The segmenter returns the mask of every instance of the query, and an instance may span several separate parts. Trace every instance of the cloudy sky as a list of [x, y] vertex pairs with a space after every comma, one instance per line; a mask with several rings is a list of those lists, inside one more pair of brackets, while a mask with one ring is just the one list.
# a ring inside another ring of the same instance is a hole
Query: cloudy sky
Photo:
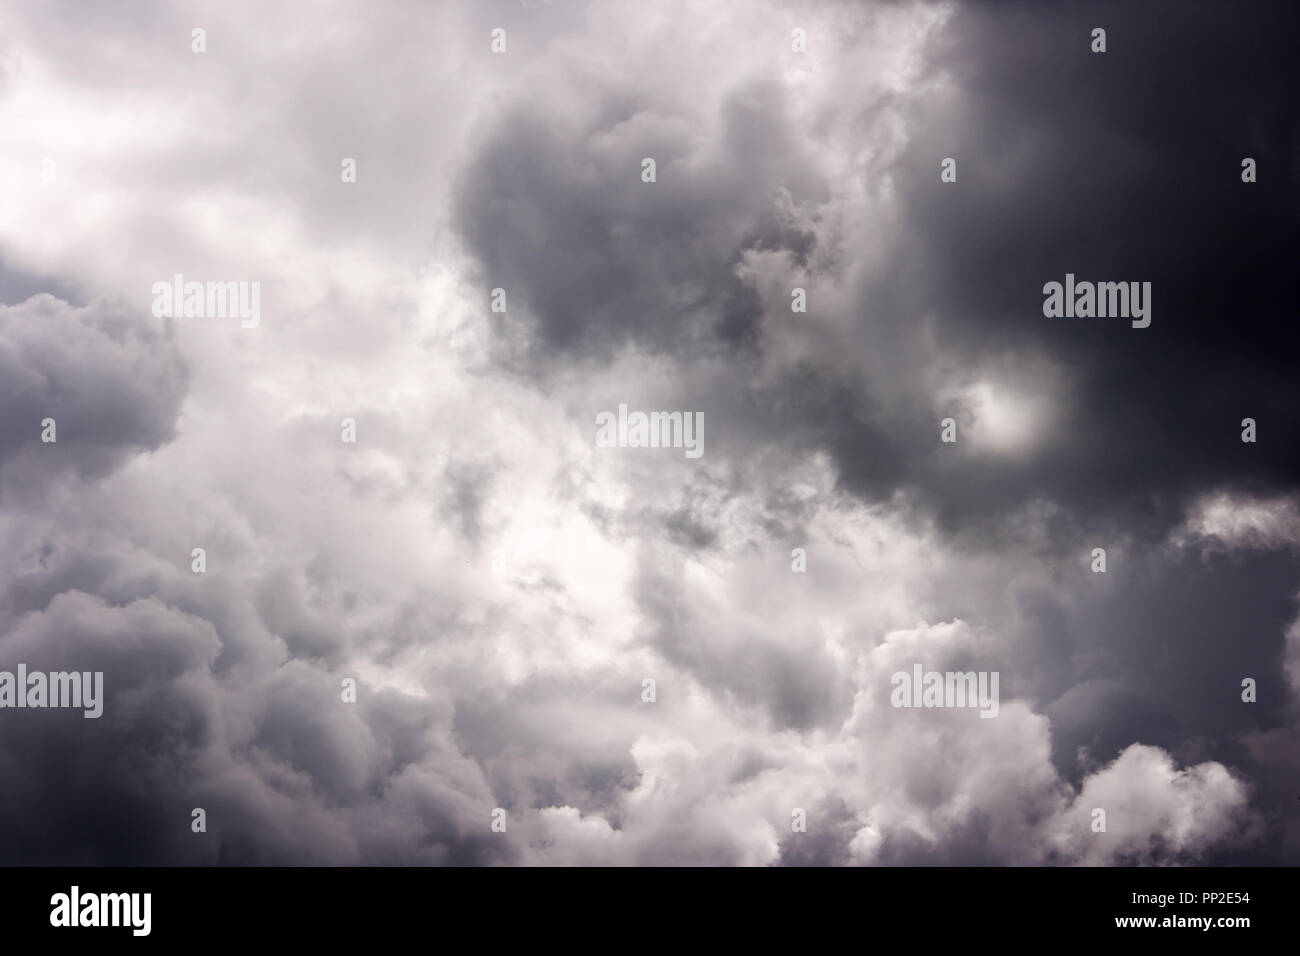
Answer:
[[[1009, 4], [571, 0], [274, 4], [17, 1], [0, 15], [0, 669], [103, 671], [105, 712], [0, 708], [0, 862], [11, 864], [957, 864], [1300, 863], [1300, 438], [1293, 277], [1300, 216], [1296, 10], [1286, 2]], [[1151, 282], [1151, 323], [1043, 316], [1044, 283], [1079, 280]], [[596, 416], [619, 408], [702, 413], [704, 453], [598, 445]], [[1000, 674], [1000, 710], [893, 707], [891, 675], [914, 669]], [[154, 283], [259, 282], [260, 318], [154, 315]]]

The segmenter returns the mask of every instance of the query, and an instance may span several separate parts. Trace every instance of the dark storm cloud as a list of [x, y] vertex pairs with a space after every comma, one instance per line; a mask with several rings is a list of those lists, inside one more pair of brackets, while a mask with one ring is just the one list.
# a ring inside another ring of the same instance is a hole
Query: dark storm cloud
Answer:
[[833, 796], [809, 809], [807, 817], [817, 822], [808, 832], [786, 834], [781, 842], [780, 866], [844, 866], [852, 862], [848, 848], [859, 826], [851, 809], [840, 799]]
[[[761, 310], [754, 294], [733, 273], [744, 249], [787, 249], [805, 257], [813, 238], [776, 217], [778, 190], [786, 189], [798, 200], [824, 198], [824, 190], [811, 173], [803, 173], [806, 146], [791, 134], [785, 89], [764, 79], [732, 94], [709, 124], [718, 141], [701, 146], [694, 141], [701, 131], [669, 106], [653, 102], [650, 91], [612, 77], [604, 88], [577, 92], [581, 115], [570, 121], [534, 102], [500, 117], [464, 173], [455, 199], [459, 228], [480, 263], [485, 290], [500, 286], [536, 326], [543, 358], [600, 356], [632, 341], [677, 354], [684, 348], [740, 348], [753, 342]], [[655, 158], [657, 182], [641, 182], [642, 159]]]
[[[5, 400], [0, 426], [0, 463], [6, 483], [6, 548], [0, 568], [0, 670], [103, 671], [103, 716], [87, 720], [79, 710], [5, 710], [0, 723], [0, 764], [7, 782], [0, 805], [0, 858], [11, 864], [288, 863], [484, 863], [510, 860], [511, 844], [485, 839], [487, 796], [477, 770], [449, 742], [450, 713], [437, 703], [364, 687], [354, 708], [341, 702], [339, 675], [318, 665], [339, 664], [339, 626], [311, 605], [303, 573], [271, 566], [256, 588], [219, 575], [193, 575], [186, 561], [163, 561], [132, 543], [83, 531], [73, 516], [42, 505], [38, 498], [53, 477], [66, 478], [74, 496], [92, 494], [114, 465], [171, 441], [188, 382], [188, 371], [168, 330], [119, 307], [98, 303], [83, 309], [40, 295], [0, 311], [0, 384]], [[40, 444], [40, 419], [47, 416], [58, 421], [58, 442]], [[208, 813], [208, 833], [191, 833], [191, 811], [199, 806]], [[136, 533], [150, 527], [150, 516], [136, 515]], [[287, 660], [287, 648], [306, 660]]]
[[208, 667], [220, 644], [210, 627], [149, 598], [116, 609], [79, 590], [59, 594], [45, 609], [6, 623], [0, 658], [8, 671], [21, 662], [33, 669], [104, 671], [104, 713], [99, 719], [85, 720], [79, 711], [6, 711], [0, 726], [0, 749], [6, 769], [4, 820], [24, 819], [24, 826], [0, 827], [1, 855], [11, 863], [34, 862], [89, 863], [141, 861], [187, 855], [183, 843], [190, 808], [184, 806], [184, 784], [215, 735], [220, 719]]
[[[1251, 774], [1272, 813], [1294, 763], [1256, 761], [1243, 738], [1286, 729], [1293, 701], [1279, 675], [1300, 571], [1287, 553], [1253, 553], [1241, 561], [1200, 562], [1191, 549], [1170, 555], [1154, 549], [1199, 494], [1225, 487], [1250, 493], [1293, 492], [1300, 477], [1300, 425], [1292, 414], [1296, 337], [1288, 310], [1300, 197], [1294, 71], [1289, 43], [1298, 16], [1284, 5], [964, 4], [932, 37], [921, 67], [924, 80], [895, 101], [908, 133], [903, 152], [873, 175], [892, 180], [896, 211], [883, 235], [883, 264], [859, 271], [850, 284], [852, 304], [831, 318], [863, 360], [837, 368], [808, 359], [758, 383], [750, 375], [755, 353], [778, 347], [766, 332], [790, 315], [765, 312], [760, 295], [734, 271], [746, 250], [782, 250], [816, 282], [857, 255], [850, 247], [816, 260], [817, 234], [767, 220], [782, 186], [806, 206], [829, 195], [786, 97], [759, 83], [728, 106], [722, 149], [707, 162], [687, 162], [702, 137], [692, 120], [635, 123], [637, 96], [583, 88], [576, 124], [538, 102], [496, 121], [465, 176], [457, 220], [488, 286], [504, 286], [513, 298], [507, 336], [523, 327], [540, 345], [533, 370], [543, 378], [550, 363], [601, 358], [628, 342], [690, 366], [703, 351], [720, 359], [717, 386], [748, 393], [737, 407], [748, 446], [729, 445], [714, 415], [710, 448], [748, 456], [760, 442], [801, 454], [829, 449], [845, 487], [867, 501], [914, 505], [967, 546], [1015, 543], [1026, 528], [1005, 518], [1033, 499], [1047, 499], [1033, 547], [1061, 564], [1090, 536], [1133, 543], [1132, 563], [1113, 565], [1109, 575], [1016, 593], [1013, 618], [979, 608], [1008, 631], [1019, 656], [1005, 692], [1031, 698], [1053, 718], [1053, 764], [1073, 786], [1136, 741], [1169, 749], [1183, 761], [1217, 760]], [[680, 582], [643, 566], [637, 592], [652, 647], [709, 687], [764, 710], [776, 727], [809, 728], [844, 716], [833, 666], [814, 650], [733, 637], [738, 623], [705, 620], [673, 599]], [[1059, 372], [1049, 426], [1014, 455], [959, 456], [938, 442], [938, 418], [951, 413], [965, 429], [977, 411], [934, 393], [936, 368], [991, 378], [1028, 367]], [[1134, 330], [1126, 320], [1044, 318], [1042, 286], [1073, 272], [1079, 280], [1152, 282], [1152, 327]], [[989, 862], [988, 821], [975, 816], [939, 848], [887, 834], [880, 859], [891, 862]], [[662, 525], [687, 550], [711, 547], [717, 536], [667, 513]], [[783, 849], [784, 861], [839, 859], [846, 840], [821, 834], [817, 846]], [[1270, 688], [1267, 706], [1242, 707], [1239, 678], [1254, 675]], [[680, 192], [716, 166], [728, 171], [685, 210]], [[641, 155], [659, 158], [659, 184], [643, 185], [634, 175]], [[972, 609], [938, 599], [930, 619], [966, 616]], [[1260, 443], [1240, 442], [1241, 418], [1260, 421]], [[939, 162], [957, 158], [958, 183], [940, 183]], [[592, 148], [625, 121], [620, 150]], [[1242, 183], [1240, 160], [1259, 162], [1259, 183]], [[1107, 29], [1108, 53], [1090, 52], [1090, 31]]]
[[[50, 74], [121, 93], [124, 142], [97, 144], [115, 170], [135, 170], [120, 194], [122, 259], [136, 261], [160, 233], [257, 253], [310, 312], [316, 247], [333, 233], [380, 240], [385, 264], [411, 255], [439, 180], [454, 185], [453, 221], [475, 261], [472, 275], [457, 261], [414, 301], [430, 343], [420, 362], [363, 303], [392, 301], [392, 274], [358, 255], [355, 333], [375, 346], [334, 366], [306, 360], [293, 327], [230, 338], [181, 327], [195, 388], [167, 323], [25, 294], [64, 288], [1, 269], [0, 364], [0, 529], [17, 543], [0, 554], [0, 668], [104, 669], [105, 715], [9, 710], [0, 716], [0, 861], [11, 863], [969, 863], [1110, 861], [1113, 857], [1071, 813], [1088, 809], [1079, 787], [1132, 799], [1116, 841], [1178, 839], [1141, 860], [1190, 859], [1221, 837], [1231, 862], [1297, 859], [1295, 701], [1281, 677], [1300, 568], [1282, 549], [1166, 550], [1158, 538], [1192, 494], [1220, 486], [1295, 490], [1284, 258], [1295, 232], [1294, 93], [1282, 68], [1293, 15], [1285, 7], [964, 5], [932, 38], [919, 75], [862, 96], [878, 21], [800, 74], [783, 33], [728, 4], [703, 28], [703, 4], [659, 21], [641, 4], [527, 12], [511, 20], [511, 56], [489, 60], [485, 30], [517, 5], [469, 6], [448, 21], [320, 25], [350, 52], [245, 44], [259, 13], [233, 5], [202, 60], [164, 9], [138, 34], [98, 18], [50, 37]], [[934, 391], [941, 372], [1064, 375], [1049, 429], [1012, 455], [955, 456], [937, 441], [939, 415], [979, 415]], [[563, 427], [610, 362], [598, 399], [706, 409], [706, 459], [600, 456]], [[888, 674], [922, 656], [929, 667], [1002, 668], [1004, 705], [997, 721], [889, 707]], [[1042, 317], [1042, 284], [1065, 275], [1155, 282], [1153, 327]], [[173, 94], [180, 153], [136, 155], [135, 92]], [[744, 41], [748, 76], [690, 45], [699, 28]], [[72, 259], [116, 236], [69, 215], [61, 253]], [[221, 198], [232, 219], [174, 204], [177, 182]], [[495, 366], [474, 339], [486, 318], [515, 367]], [[358, 445], [339, 453], [336, 403], [363, 421]], [[786, 279], [806, 272], [811, 312], [791, 317]], [[365, 171], [356, 189], [337, 182], [337, 158], [357, 152]], [[1108, 575], [1089, 574], [1082, 542], [1112, 549]], [[211, 569], [190, 573], [190, 538], [211, 544]], [[642, 48], [620, 55], [621, 27], [652, 29]], [[1008, 523], [1007, 514], [1037, 495], [1058, 506]], [[197, 76], [214, 92], [209, 113], [188, 110]], [[510, 295], [506, 316], [480, 310], [495, 285]], [[485, 122], [461, 154], [457, 114]], [[912, 536], [896, 510], [943, 521]], [[1243, 416], [1260, 419], [1260, 444], [1237, 440]], [[1240, 156], [1260, 160], [1260, 183], [1240, 183]], [[1265, 821], [1249, 840], [1232, 828], [1259, 808]], [[59, 445], [39, 444], [39, 421], [58, 418]], [[1087, 52], [1094, 25], [1108, 28], [1110, 53]], [[1259, 680], [1259, 704], [1240, 704], [1240, 677]], [[809, 546], [808, 574], [790, 573], [793, 545]], [[939, 159], [958, 158], [958, 184], [939, 183]], [[340, 700], [340, 678], [360, 676], [358, 703]], [[789, 832], [791, 806], [808, 809], [809, 833]], [[488, 830], [493, 807], [509, 810], [509, 834]], [[658, 183], [640, 182], [642, 156], [657, 158]], [[208, 810], [208, 834], [190, 832], [191, 808]], [[645, 674], [659, 680], [653, 706], [638, 695]], [[921, 27], [903, 19], [898, 41], [914, 45]], [[35, 7], [28, 36], [44, 34], [46, 7]], [[553, 552], [531, 564], [529, 533]], [[0, 49], [0, 94], [14, 84]], [[511, 573], [488, 569], [498, 545]]]
[[[1300, 424], [1291, 412], [1296, 337], [1289, 317], [1291, 257], [1300, 218], [1294, 71], [1288, 42], [1300, 17], [1283, 4], [966, 5], [932, 38], [922, 73], [952, 79], [951, 93], [923, 85], [899, 100], [908, 146], [886, 170], [897, 190], [899, 214], [887, 242], [886, 267], [869, 272], [843, 322], [854, 328], [853, 347], [892, 359], [861, 382], [816, 366], [788, 371], [776, 384], [748, 384], [749, 349], [765, 347], [764, 312], [753, 288], [733, 273], [745, 250], [782, 249], [805, 265], [815, 237], [773, 218], [774, 195], [783, 187], [803, 204], [825, 198], [807, 135], [792, 119], [787, 92], [762, 80], [732, 97], [718, 119], [721, 146], [701, 157], [691, 152], [693, 122], [646, 108], [645, 95], [623, 88], [579, 91], [582, 121], [567, 121], [538, 101], [498, 119], [470, 164], [459, 192], [459, 227], [482, 265], [483, 284], [507, 288], [547, 352], [584, 359], [630, 340], [687, 361], [704, 350], [733, 356], [731, 385], [754, 390], [751, 412], [769, 424], [769, 442], [830, 449], [848, 488], [873, 501], [907, 489], [952, 530], [989, 525], [1032, 497], [1048, 496], [1085, 522], [1113, 520], [1159, 533], [1177, 521], [1190, 496], [1223, 483], [1259, 493], [1293, 486], [1300, 474]], [[939, 401], [926, 376], [940, 365], [968, 372], [1041, 358], [1070, 376], [1049, 433], [1014, 458], [959, 459], [937, 441], [940, 416], [969, 419], [959, 403]], [[1045, 319], [1042, 285], [1068, 273], [1081, 279], [1153, 282], [1153, 323], [1145, 330], [1114, 319]], [[659, 183], [643, 185], [636, 176], [642, 155], [659, 158]], [[1260, 162], [1259, 183], [1242, 184], [1239, 161], [1248, 155]], [[958, 160], [958, 183], [940, 183], [939, 162], [949, 155]], [[1239, 441], [1244, 416], [1260, 422], [1260, 443]], [[1092, 27], [1108, 29], [1108, 53], [1089, 51]]]
[[[1300, 206], [1296, 72], [1290, 43], [1300, 18], [1287, 4], [965, 4], [934, 41], [929, 67], [952, 77], [952, 96], [918, 100], [909, 145], [895, 167], [906, 225], [892, 283], [871, 291], [936, 320], [934, 332], [945, 355], [972, 366], [991, 358], [1044, 356], [1071, 376], [1072, 388], [1050, 442], [1026, 460], [978, 468], [936, 468], [930, 433], [882, 426], [903, 444], [904, 482], [925, 488], [944, 517], [957, 524], [988, 517], [1040, 494], [1092, 517], [1116, 516], [1164, 531], [1192, 494], [1226, 483], [1259, 492], [1293, 488], [1300, 477], [1300, 424], [1294, 414], [1295, 334], [1291, 290]], [[1152, 325], [1138, 330], [1119, 319], [1045, 319], [1042, 286], [1071, 272], [1080, 280], [1142, 280], [1153, 282]], [[835, 446], [848, 483], [868, 493], [879, 493], [878, 478], [846, 449], [868, 434], [846, 427]], [[1239, 441], [1244, 416], [1260, 422], [1261, 442], [1250, 446]], [[949, 155], [958, 161], [958, 183], [940, 184], [938, 162]], [[1248, 155], [1259, 162], [1259, 183], [1243, 184], [1240, 163]], [[1090, 30], [1107, 29], [1108, 52], [1089, 51]]]
[[[34, 489], [56, 475], [76, 470], [89, 474], [103, 474], [132, 452], [156, 447], [170, 438], [189, 377], [177, 347], [165, 331], [159, 331], [126, 309], [104, 304], [78, 309], [42, 293], [17, 306], [0, 307], [0, 474], [9, 493], [18, 485]], [[55, 419], [56, 442], [42, 443], [42, 420]]]
[[[68, 554], [68, 567], [47, 554], [44, 568], [17, 575], [1, 603], [0, 669], [103, 671], [103, 715], [87, 721], [78, 710], [6, 710], [0, 725], [0, 763], [8, 782], [0, 801], [0, 820], [25, 819], [25, 826], [0, 826], [0, 857], [12, 864], [305, 863], [480, 863], [509, 861], [514, 849], [507, 842], [487, 840], [486, 807], [493, 805], [476, 768], [449, 741], [449, 710], [433, 702], [363, 686], [355, 707], [341, 703], [338, 677], [303, 662], [285, 661], [276, 638], [257, 625], [234, 589], [204, 595], [194, 576], [138, 577], [124, 561], [104, 555], [93, 562]], [[191, 833], [191, 810], [199, 806], [208, 813], [208, 834]], [[110, 592], [111, 603], [82, 589]]]
[[[951, 528], [996, 526], [1000, 514], [1035, 495], [1061, 503], [1054, 540], [1071, 547], [1083, 529], [1136, 535], [1140, 546], [1169, 530], [1195, 496], [1226, 486], [1249, 493], [1295, 493], [1300, 476], [1300, 424], [1295, 415], [1296, 336], [1291, 291], [1300, 207], [1296, 71], [1287, 41], [1300, 23], [1291, 4], [1088, 4], [1053, 10], [1029, 5], [963, 5], [935, 44], [931, 61], [954, 78], [953, 100], [922, 113], [896, 170], [909, 226], [900, 248], [894, 297], [936, 317], [933, 329], [945, 352], [971, 364], [1013, 356], [1045, 356], [1070, 376], [1071, 391], [1051, 440], [1025, 460], [979, 466], [922, 467], [932, 450], [906, 455], [907, 475]], [[1245, 772], [1272, 821], [1252, 860], [1285, 858], [1297, 762], [1257, 760], [1244, 742], [1252, 732], [1278, 732], [1294, 718], [1295, 702], [1281, 677], [1286, 625], [1295, 615], [1300, 573], [1293, 554], [1276, 552], [1202, 560], [1192, 548], [1175, 554], [1135, 552], [1131, 563], [1114, 565], [1093, 597], [1067, 611], [1054, 595], [1020, 596], [1031, 608], [1023, 632], [1036, 651], [1035, 689], [1053, 723], [1053, 759], [1062, 775], [1079, 783], [1079, 749], [1104, 762], [1133, 740], [1166, 748], [1184, 761], [1214, 759]], [[1152, 281], [1153, 321], [1147, 330], [1106, 319], [1050, 319], [1042, 317], [1042, 284], [1070, 273], [1079, 279]], [[871, 494], [879, 486], [848, 450], [837, 454], [847, 484]], [[959, 159], [958, 184], [938, 184], [937, 162], [947, 155]], [[1252, 707], [1241, 704], [1241, 677], [1269, 687]], [[1108, 53], [1091, 54], [1086, 39], [1096, 25], [1107, 29]], [[1260, 422], [1259, 444], [1239, 441], [1244, 416]], [[1259, 163], [1259, 183], [1243, 184], [1240, 163], [1248, 155]], [[851, 450], [861, 429], [849, 428], [842, 441]], [[1213, 859], [1241, 862], [1240, 852]]]
[[[1070, 589], [1071, 600], [1063, 601], [1061, 583], [1027, 589], [1015, 596], [1021, 614], [1011, 636], [1015, 667], [1004, 670], [1003, 696], [1029, 696], [1052, 722], [1052, 761], [1062, 777], [1075, 785], [1134, 741], [1162, 748], [1187, 765], [1213, 759], [1241, 772], [1263, 790], [1257, 796], [1259, 805], [1289, 812], [1295, 793], [1277, 795], [1278, 785], [1300, 776], [1300, 758], [1260, 760], [1247, 744], [1252, 735], [1282, 731], [1294, 720], [1297, 704], [1285, 680], [1285, 631], [1296, 616], [1300, 571], [1293, 555], [1281, 551], [1202, 555], [1196, 544], [1112, 561], [1105, 576], [1084, 572], [1083, 587]], [[1276, 853], [1288, 825], [1275, 818], [1270, 836], [1258, 844], [1261, 852]], [[1246, 706], [1241, 699], [1243, 677], [1257, 682], [1257, 702]], [[946, 609], [962, 615], [971, 608]]]

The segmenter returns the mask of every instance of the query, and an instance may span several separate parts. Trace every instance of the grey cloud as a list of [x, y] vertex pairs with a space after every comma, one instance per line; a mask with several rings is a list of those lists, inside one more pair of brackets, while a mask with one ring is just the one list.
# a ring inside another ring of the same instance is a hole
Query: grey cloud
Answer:
[[[391, 5], [363, 18], [312, 23], [291, 56], [264, 42], [290, 15], [225, 4], [208, 7], [210, 54], [198, 61], [170, 10], [110, 5], [80, 22], [61, 3], [18, 10], [17, 54], [48, 66], [62, 103], [90, 110], [92, 89], [113, 92], [106, 129], [123, 129], [146, 93], [178, 124], [160, 139], [100, 140], [81, 184], [112, 216], [69, 216], [0, 273], [0, 519], [0, 663], [105, 669], [106, 715], [0, 714], [0, 821], [0, 861], [17, 863], [394, 864], [937, 864], [1294, 862], [1298, 849], [1295, 686], [1296, 544], [1285, 515], [1296, 488], [1288, 257], [1296, 214], [1290, 10], [1262, 5], [959, 6], [927, 35], [936, 5], [809, 6], [820, 43], [804, 62], [760, 18], [719, 6], [703, 43], [686, 8], [561, 4]], [[263, 276], [286, 317], [246, 337], [181, 326], [115, 302], [168, 261], [187, 274]], [[1147, 330], [1041, 317], [1041, 285], [1066, 273], [1155, 282], [1155, 320]], [[591, 447], [591, 414], [619, 403], [705, 412], [703, 459]], [[888, 673], [913, 664], [1002, 671], [1000, 718], [890, 708]], [[1019, 388], [1013, 412], [1044, 400], [1050, 422], [1013, 450], [940, 445], [937, 419], [951, 413], [970, 438], [988, 413], [961, 387], [982, 379]], [[1220, 492], [1230, 513], [1249, 491], [1283, 502], [1230, 541], [1181, 524], [1191, 504]], [[1086, 815], [1098, 799], [1118, 809], [1111, 839], [1093, 840]], [[0, 97], [30, 81], [4, 41]], [[22, 205], [0, 228], [6, 250], [38, 216]], [[1259, 184], [1241, 185], [1236, 164], [1246, 152], [1262, 161]], [[1094, 19], [1109, 26], [1111, 53], [1086, 53]], [[488, 53], [487, 28], [510, 28], [510, 56]], [[341, 416], [359, 417], [358, 445], [338, 445]], [[337, 182], [343, 155], [359, 158], [356, 189]], [[1236, 440], [1244, 414], [1262, 422], [1258, 445]], [[1094, 543], [1111, 551], [1106, 576], [1086, 568]], [[209, 572], [189, 572], [192, 544], [209, 547]], [[938, 182], [939, 158], [959, 159], [958, 184]], [[793, 284], [809, 288], [809, 313], [789, 312]], [[1259, 703], [1239, 701], [1240, 676], [1258, 678]], [[59, 420], [59, 444], [38, 442], [43, 416]], [[508, 290], [507, 315], [485, 308], [493, 286]], [[361, 679], [358, 704], [339, 700], [345, 676]], [[208, 809], [209, 833], [189, 832], [192, 807]], [[808, 810], [809, 833], [789, 832], [791, 808]], [[790, 548], [808, 548], [808, 573], [790, 571]], [[509, 810], [508, 834], [488, 830], [495, 806]], [[658, 183], [639, 181], [645, 155], [658, 159]], [[639, 700], [643, 677], [658, 679], [657, 703]]]
[[[458, 228], [478, 258], [485, 288], [506, 288], [536, 324], [543, 355], [598, 356], [633, 341], [677, 354], [687, 347], [742, 349], [754, 343], [761, 323], [756, 296], [733, 274], [744, 249], [787, 249], [806, 257], [813, 236], [782, 223], [775, 212], [780, 189], [804, 203], [826, 196], [824, 186], [801, 168], [806, 147], [790, 133], [786, 92], [764, 79], [734, 93], [711, 122], [716, 140], [704, 140], [692, 117], [660, 112], [636, 86], [610, 77], [612, 86], [592, 95], [574, 121], [519, 105], [497, 120], [457, 189]], [[657, 160], [657, 182], [641, 182], [643, 157]]]
[[[104, 474], [131, 453], [154, 448], [171, 438], [188, 379], [187, 367], [166, 330], [157, 330], [121, 307], [103, 304], [78, 309], [42, 293], [17, 306], [0, 307], [0, 466], [9, 494], [65, 473]], [[42, 443], [42, 422], [46, 417], [56, 420], [56, 443]]]

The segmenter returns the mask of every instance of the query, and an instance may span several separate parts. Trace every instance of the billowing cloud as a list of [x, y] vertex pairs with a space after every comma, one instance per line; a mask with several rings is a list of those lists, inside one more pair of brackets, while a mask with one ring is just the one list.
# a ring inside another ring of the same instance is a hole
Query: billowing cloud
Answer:
[[[0, 861], [28, 864], [1079, 865], [1296, 862], [1300, 548], [1286, 251], [1296, 215], [1289, 8], [1273, 4], [1081, 4], [1059, 11], [952, 3], [553, 3], [324, 5], [309, 19], [247, 3], [207, 4], [179, 17], [161, 5], [17, 4], [0, 30], [0, 182], [0, 437], [0, 668], [104, 673], [103, 713], [0, 707], [0, 820]], [[1065, 277], [1152, 282], [1152, 324], [1044, 317], [1042, 288]], [[620, 407], [703, 414], [702, 453], [597, 444], [596, 416]], [[152, 314], [152, 285], [180, 274], [193, 281], [259, 282], [262, 320]], [[999, 677], [996, 717], [969, 707], [896, 707], [893, 676], [915, 670]], [[1108, 53], [1087, 50], [1095, 23], [1108, 27]], [[1258, 160], [1258, 183], [1241, 182], [1244, 156]]]

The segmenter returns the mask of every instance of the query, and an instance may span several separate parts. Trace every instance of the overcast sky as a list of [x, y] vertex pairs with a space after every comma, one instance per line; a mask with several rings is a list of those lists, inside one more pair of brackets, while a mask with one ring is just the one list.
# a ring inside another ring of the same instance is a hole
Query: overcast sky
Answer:
[[[16, 0], [0, 16], [0, 670], [103, 671], [105, 712], [0, 708], [0, 864], [967, 864], [1300, 863], [1300, 430], [1293, 279], [1300, 228], [1297, 7], [1286, 3], [988, 3], [551, 0], [273, 4], [243, 0], [187, 4]], [[999, 712], [892, 706], [891, 675], [914, 669], [998, 673]], [[599, 446], [596, 418], [619, 408], [702, 413], [704, 451]], [[1151, 282], [1150, 319], [1044, 317], [1044, 284], [1078, 280]], [[260, 318], [154, 315], [154, 283], [259, 282]]]

